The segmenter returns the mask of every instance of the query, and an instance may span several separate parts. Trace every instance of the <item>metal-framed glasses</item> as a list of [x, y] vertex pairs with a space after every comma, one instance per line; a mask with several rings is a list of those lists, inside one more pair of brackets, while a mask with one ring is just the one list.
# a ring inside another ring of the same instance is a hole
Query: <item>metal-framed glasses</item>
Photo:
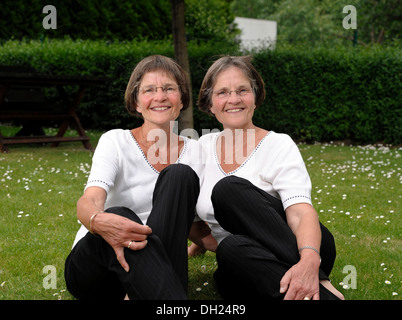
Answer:
[[140, 91], [143, 94], [147, 96], [154, 96], [157, 92], [158, 88], [162, 88], [160, 89], [167, 95], [174, 95], [178, 93], [179, 92], [179, 88], [178, 85], [172, 85], [168, 84], [170, 85], [158, 86], [148, 86], [144, 88], [141, 88]]
[[249, 88], [244, 88], [236, 90], [231, 90], [223, 89], [213, 93], [219, 98], [222, 99], [228, 99], [231, 95], [232, 92], [235, 92], [238, 97], [242, 97], [247, 95], [253, 91]]

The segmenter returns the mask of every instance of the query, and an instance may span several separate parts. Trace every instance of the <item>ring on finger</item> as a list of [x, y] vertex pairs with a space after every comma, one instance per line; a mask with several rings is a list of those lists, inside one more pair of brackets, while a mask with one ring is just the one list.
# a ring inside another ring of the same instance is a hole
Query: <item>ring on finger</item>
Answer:
[[127, 247], [128, 247], [129, 250], [130, 248], [130, 247], [133, 242], [134, 241], [130, 241]]
[[310, 298], [308, 297], [304, 297], [303, 300], [310, 300]]

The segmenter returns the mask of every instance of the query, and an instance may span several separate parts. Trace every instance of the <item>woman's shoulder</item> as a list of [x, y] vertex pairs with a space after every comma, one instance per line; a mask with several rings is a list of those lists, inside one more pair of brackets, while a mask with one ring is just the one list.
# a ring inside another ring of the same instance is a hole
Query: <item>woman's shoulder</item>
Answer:
[[119, 129], [112, 129], [107, 131], [102, 134], [102, 137], [106, 137], [111, 138], [113, 139], [118, 138], [125, 136], [127, 136], [127, 133], [129, 133], [129, 130]]
[[133, 139], [133, 137], [129, 129], [112, 129], [108, 131], [107, 131], [101, 135], [100, 140], [108, 140], [114, 142], [115, 144], [119, 144], [126, 143], [131, 140]]
[[[297, 145], [289, 135], [284, 133], [278, 133], [273, 131], [269, 131], [265, 137], [261, 140], [256, 149], [260, 150], [259, 152], [264, 154], [268, 157], [272, 159], [282, 159], [284, 155], [294, 154], [298, 149]], [[265, 157], [259, 157], [261, 160]]]
[[213, 132], [206, 134], [202, 135], [199, 139], [198, 142], [203, 146], [207, 146], [213, 143], [214, 142], [216, 138], [221, 132], [220, 131], [218, 132]]
[[128, 148], [127, 147], [128, 144], [132, 143], [133, 138], [131, 134], [130, 130], [118, 129], [112, 129], [102, 134], [98, 142], [96, 149], [108, 149], [112, 148], [116, 150]]
[[265, 141], [267, 141], [267, 144], [274, 145], [285, 146], [294, 145], [295, 143], [291, 137], [288, 134], [284, 133], [278, 133], [274, 131], [270, 130], [267, 134]]

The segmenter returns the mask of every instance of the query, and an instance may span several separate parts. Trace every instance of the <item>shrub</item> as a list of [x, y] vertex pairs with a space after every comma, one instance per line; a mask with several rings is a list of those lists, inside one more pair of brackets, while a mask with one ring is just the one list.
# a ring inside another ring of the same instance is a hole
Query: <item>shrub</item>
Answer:
[[274, 51], [265, 51], [255, 54], [254, 64], [264, 78], [267, 94], [266, 103], [255, 113], [259, 125], [276, 130], [287, 132], [297, 139], [316, 141], [324, 141], [350, 139], [362, 143], [382, 141], [399, 144], [402, 140], [401, 128], [402, 122], [402, 61], [400, 49], [391, 48], [345, 49], [340, 48], [328, 49], [318, 48], [310, 51], [295, 47], [278, 49]]

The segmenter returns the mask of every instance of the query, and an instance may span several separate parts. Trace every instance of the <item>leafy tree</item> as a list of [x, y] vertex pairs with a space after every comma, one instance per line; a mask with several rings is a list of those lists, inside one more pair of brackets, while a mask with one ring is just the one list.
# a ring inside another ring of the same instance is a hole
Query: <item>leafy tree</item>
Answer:
[[235, 27], [233, 23], [235, 17], [230, 8], [230, 0], [206, 0], [202, 1], [198, 0], [186, 0], [186, 29], [188, 36], [188, 40], [195, 40], [199, 42], [211, 41], [219, 41], [234, 42], [236, 35], [240, 32]]
[[402, 22], [402, 0], [362, 0], [357, 2], [356, 6], [358, 17], [358, 29], [362, 39], [367, 43], [379, 43], [377, 44], [389, 43], [395, 40], [401, 40]]
[[377, 43], [382, 44], [390, 43], [395, 40], [401, 41], [402, 19], [402, 0], [354, 0], [350, 1], [338, 0], [305, 0], [301, 1], [287, 0], [232, 0], [231, 7], [235, 15], [261, 19], [274, 20], [278, 22], [278, 44], [285, 42], [295, 44], [301, 43], [314, 46], [323, 45], [332, 45], [343, 43], [347, 40], [353, 40], [355, 30], [343, 28], [342, 22], [346, 15], [342, 9], [347, 5], [354, 5], [357, 11], [357, 31], [359, 43], [365, 45]]
[[236, 16], [249, 18], [262, 19], [266, 19], [272, 15], [276, 11], [276, 7], [282, 0], [252, 0], [254, 1], [246, 0], [233, 0], [230, 4], [231, 9]]

